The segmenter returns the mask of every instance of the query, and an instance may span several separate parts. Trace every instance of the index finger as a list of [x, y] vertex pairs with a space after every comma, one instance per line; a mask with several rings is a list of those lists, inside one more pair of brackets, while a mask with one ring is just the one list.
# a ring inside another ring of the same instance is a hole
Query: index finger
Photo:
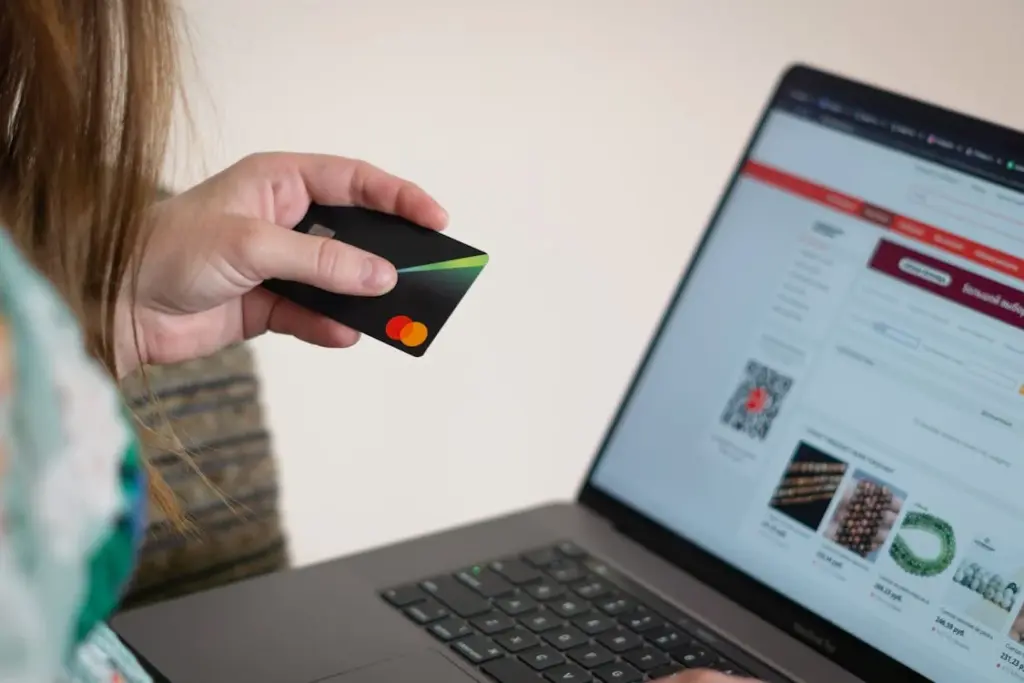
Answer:
[[297, 165], [312, 201], [320, 204], [339, 206], [353, 205], [401, 216], [422, 226], [442, 231], [448, 223], [448, 214], [431, 196], [416, 184], [388, 173], [364, 161], [326, 155], [297, 155]]

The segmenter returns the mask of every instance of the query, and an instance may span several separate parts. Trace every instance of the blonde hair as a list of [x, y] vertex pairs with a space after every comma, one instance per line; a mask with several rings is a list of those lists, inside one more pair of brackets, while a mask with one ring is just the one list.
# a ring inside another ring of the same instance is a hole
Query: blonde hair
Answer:
[[[167, 0], [0, 0], [0, 221], [33, 264], [56, 286], [82, 324], [88, 351], [116, 377], [116, 311], [118, 303], [135, 296], [137, 278], [134, 270], [148, 239], [145, 212], [153, 202], [167, 146], [172, 114], [179, 87], [178, 36], [174, 6]], [[151, 472], [150, 499], [172, 517], [176, 508], [173, 495], [155, 472]]]

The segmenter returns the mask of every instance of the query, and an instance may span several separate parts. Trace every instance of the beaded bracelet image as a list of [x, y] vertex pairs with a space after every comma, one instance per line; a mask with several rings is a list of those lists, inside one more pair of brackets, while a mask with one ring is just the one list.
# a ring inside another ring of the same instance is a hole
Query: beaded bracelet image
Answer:
[[848, 467], [845, 463], [802, 441], [797, 447], [769, 503], [770, 507], [811, 530], [817, 531], [842, 482]]
[[1009, 557], [995, 550], [1001, 544], [994, 544], [986, 538], [967, 545], [967, 552], [956, 562], [945, 604], [974, 622], [1008, 634], [1011, 639], [1019, 641], [1019, 613], [1011, 625], [1006, 624], [1011, 616], [1017, 614], [1021, 599], [1024, 595], [1024, 564], [1019, 556]]
[[920, 510], [911, 510], [904, 517], [889, 549], [889, 556], [899, 568], [910, 575], [926, 578], [940, 575], [952, 566], [957, 550], [956, 536], [953, 528], [947, 521], [930, 513]]
[[966, 559], [961, 562], [952, 579], [955, 583], [973, 591], [986, 600], [1009, 612], [1013, 605], [1019, 591], [1017, 582], [1009, 581], [998, 573], [982, 566], [977, 562]]
[[826, 529], [825, 536], [834, 543], [867, 560], [874, 561], [890, 535], [906, 498], [906, 494], [889, 484], [858, 470], [845, 486]]

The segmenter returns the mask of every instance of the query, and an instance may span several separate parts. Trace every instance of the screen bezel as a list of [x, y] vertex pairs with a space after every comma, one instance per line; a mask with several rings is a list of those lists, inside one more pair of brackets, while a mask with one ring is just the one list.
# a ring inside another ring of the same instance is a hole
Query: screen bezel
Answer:
[[805, 65], [796, 63], [783, 73], [760, 117], [678, 284], [636, 371], [605, 434], [578, 496], [578, 502], [609, 520], [617, 529], [650, 550], [751, 611], [763, 620], [791, 635], [857, 677], [867, 680], [900, 680], [912, 683], [929, 683], [929, 679], [818, 615], [596, 486], [593, 477], [657, 344], [681, 296], [736, 185], [769, 116], [785, 93], [797, 88], [851, 102], [868, 110], [883, 111], [898, 119], [927, 122], [934, 129], [955, 138], [969, 139], [992, 150], [1006, 150], [1007, 156], [1024, 158], [1024, 135], [1010, 129]]

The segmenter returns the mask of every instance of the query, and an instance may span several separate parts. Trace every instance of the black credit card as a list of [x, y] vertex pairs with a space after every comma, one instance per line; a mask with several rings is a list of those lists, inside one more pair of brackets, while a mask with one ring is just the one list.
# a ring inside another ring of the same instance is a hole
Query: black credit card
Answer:
[[331, 207], [313, 204], [295, 230], [314, 235], [329, 237], [379, 256], [392, 263], [398, 272], [397, 284], [389, 293], [375, 297], [348, 296], [329, 292], [305, 284], [279, 280], [266, 280], [264, 287], [281, 296], [416, 357], [425, 353], [488, 261], [487, 254], [440, 233], [415, 224], [401, 217], [357, 207]]

